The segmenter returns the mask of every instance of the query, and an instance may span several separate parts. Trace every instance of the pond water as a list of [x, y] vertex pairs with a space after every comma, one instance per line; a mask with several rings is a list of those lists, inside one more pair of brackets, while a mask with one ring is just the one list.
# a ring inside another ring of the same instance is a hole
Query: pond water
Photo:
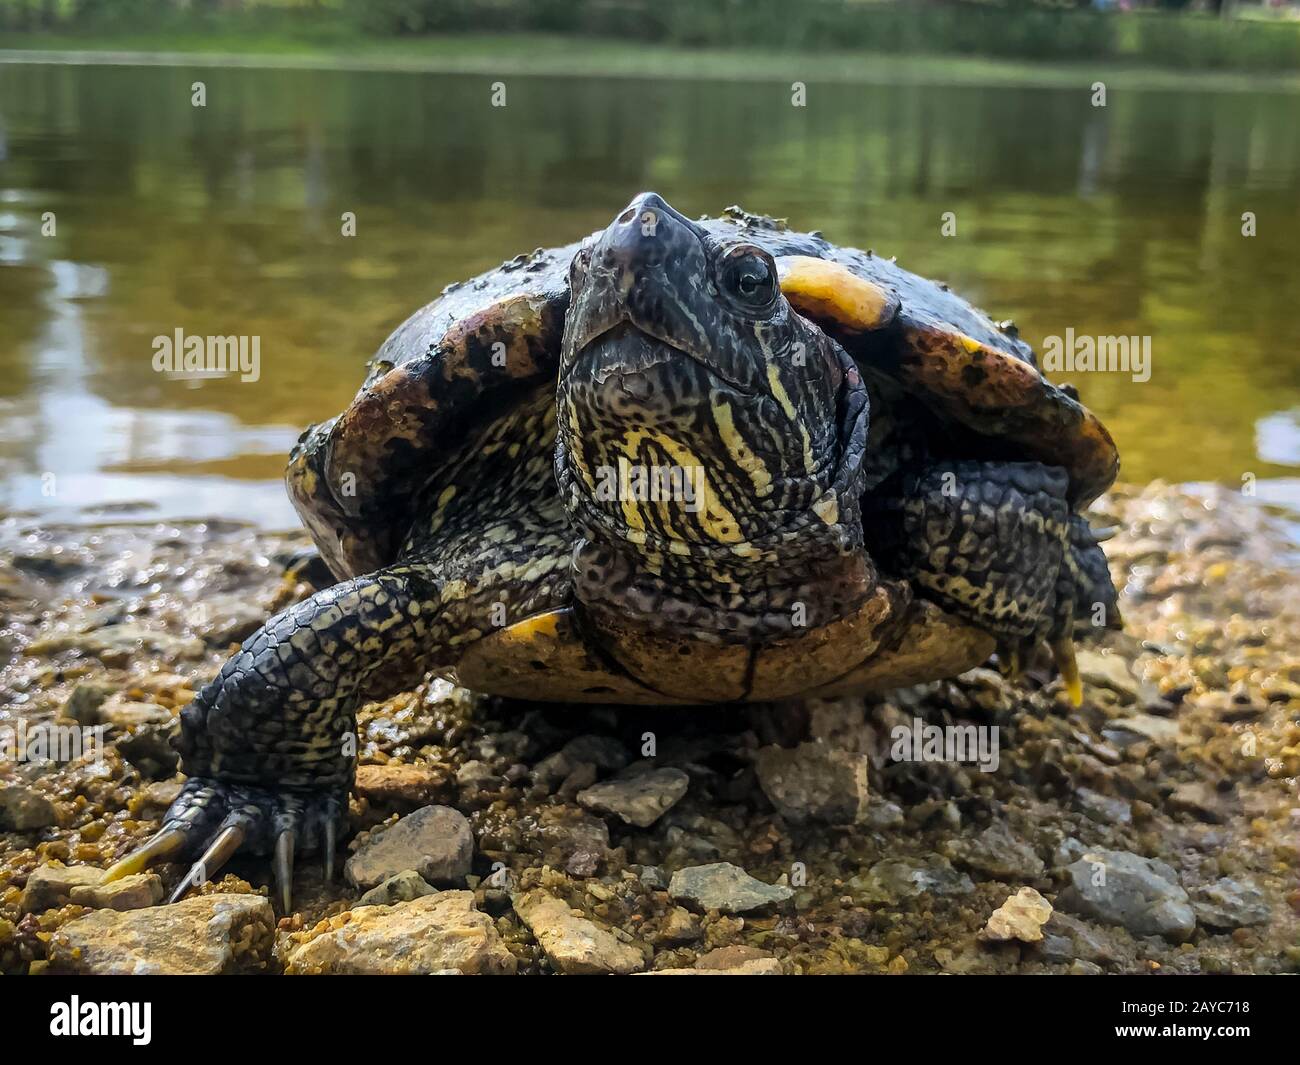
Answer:
[[[737, 202], [947, 281], [997, 318], [1012, 318], [1040, 353], [1046, 336], [1149, 336], [1149, 380], [1122, 373], [1065, 373], [1113, 431], [1122, 451], [1124, 480], [1254, 482], [1263, 496], [1293, 493], [1300, 471], [1300, 95], [1113, 90], [1104, 108], [1091, 106], [1089, 89], [808, 84], [807, 107], [792, 107], [788, 83], [508, 78], [507, 107], [492, 107], [489, 77], [402, 73], [0, 64], [0, 508], [55, 518], [223, 516], [279, 527], [296, 524], [279, 481], [286, 452], [304, 425], [331, 416], [354, 394], [365, 362], [392, 327], [446, 284], [538, 246], [565, 243], [606, 223], [637, 190], [654, 187], [686, 214], [713, 213]], [[185, 333], [259, 337], [259, 378], [184, 380], [155, 372], [153, 339]], [[192, 106], [192, 84], [204, 81], [207, 106]], [[355, 214], [356, 236], [342, 235], [344, 212]], [[1242, 235], [1245, 212], [1253, 215], [1256, 236]]]

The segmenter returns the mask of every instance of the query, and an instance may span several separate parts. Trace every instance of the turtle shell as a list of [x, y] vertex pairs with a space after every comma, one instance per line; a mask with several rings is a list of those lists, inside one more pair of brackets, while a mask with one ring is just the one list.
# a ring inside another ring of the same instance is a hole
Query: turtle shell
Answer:
[[[582, 242], [566, 246], [517, 257], [469, 281], [451, 286], [399, 326], [379, 349], [354, 400], [338, 417], [307, 429], [292, 452], [286, 478], [291, 498], [334, 574], [341, 579], [391, 563], [409, 527], [416, 500], [444, 452], [475, 427], [499, 417], [556, 377], [568, 295], [568, 265]], [[1002, 447], [1006, 452], [1064, 468], [1070, 477], [1070, 501], [1080, 509], [1111, 485], [1118, 471], [1118, 454], [1110, 434], [1069, 388], [1055, 386], [1039, 372], [1031, 347], [956, 294], [867, 251], [836, 246], [818, 234], [791, 231], [784, 222], [731, 208], [721, 218], [700, 220], [699, 225], [719, 242], [745, 241], [764, 249], [777, 260], [783, 291], [794, 307], [839, 340], [869, 373], [888, 378], [939, 416]]]

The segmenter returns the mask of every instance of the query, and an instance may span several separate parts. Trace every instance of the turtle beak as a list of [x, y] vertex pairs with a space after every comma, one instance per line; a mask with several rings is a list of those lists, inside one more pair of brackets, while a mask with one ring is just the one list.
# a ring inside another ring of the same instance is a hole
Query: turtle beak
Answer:
[[567, 373], [588, 346], [623, 323], [693, 359], [743, 394], [758, 394], [764, 382], [751, 358], [727, 357], [720, 341], [728, 331], [711, 316], [713, 287], [705, 232], [652, 191], [638, 195], [574, 259], [570, 272], [571, 303], [567, 313], [561, 353], [561, 373]]

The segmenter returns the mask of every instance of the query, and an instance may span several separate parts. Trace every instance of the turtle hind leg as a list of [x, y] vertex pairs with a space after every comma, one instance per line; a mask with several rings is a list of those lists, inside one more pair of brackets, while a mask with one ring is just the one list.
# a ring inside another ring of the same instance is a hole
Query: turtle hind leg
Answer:
[[188, 780], [167, 812], [159, 835], [107, 871], [108, 881], [139, 870], [162, 856], [196, 859], [172, 900], [212, 876], [238, 850], [274, 855], [282, 902], [287, 910], [294, 854], [323, 851], [327, 876], [332, 873], [334, 844], [344, 826], [355, 761], [355, 711], [362, 701], [396, 693], [416, 684], [454, 621], [440, 603], [439, 588], [427, 564], [407, 562], [323, 590], [276, 615], [248, 639], [182, 713], [177, 745]]
[[1065, 470], [1037, 463], [967, 461], [942, 463], [902, 473], [863, 500], [864, 530], [883, 568], [911, 581], [920, 593], [997, 638], [1000, 664], [1014, 677], [1042, 641], [1048, 642], [1073, 703], [1081, 698], [1072, 642], [1078, 623], [1118, 626], [1115, 593], [1103, 555], [1085, 521], [1069, 511]]

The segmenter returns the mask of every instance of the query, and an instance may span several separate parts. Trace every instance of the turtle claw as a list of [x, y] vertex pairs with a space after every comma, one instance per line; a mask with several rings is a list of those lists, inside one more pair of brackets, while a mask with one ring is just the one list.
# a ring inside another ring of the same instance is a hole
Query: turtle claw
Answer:
[[287, 914], [291, 911], [292, 889], [292, 877], [294, 857], [294, 832], [290, 829], [286, 829], [277, 837], [275, 857], [273, 864], [275, 878], [283, 913]]
[[333, 869], [339, 830], [344, 823], [346, 807], [344, 797], [330, 792], [299, 793], [192, 776], [168, 810], [161, 830], [146, 843], [111, 866], [104, 877], [107, 882], [142, 871], [161, 859], [200, 855], [172, 892], [169, 904], [216, 875], [229, 860], [240, 852], [271, 856], [276, 893], [285, 914], [290, 913], [295, 853], [323, 850], [328, 880]]
[[186, 894], [191, 887], [199, 887], [217, 873], [238, 850], [247, 836], [247, 829], [240, 822], [225, 825], [202, 855], [176, 887], [168, 900], [168, 904], [177, 902]]
[[107, 869], [102, 878], [102, 883], [108, 883], [143, 871], [155, 860], [180, 850], [187, 844], [188, 835], [184, 830], [174, 827], [165, 827], [141, 847], [122, 858]]
[[324, 828], [324, 867], [323, 874], [326, 882], [332, 882], [334, 874], [336, 843], [336, 830], [333, 821], [327, 821]]

